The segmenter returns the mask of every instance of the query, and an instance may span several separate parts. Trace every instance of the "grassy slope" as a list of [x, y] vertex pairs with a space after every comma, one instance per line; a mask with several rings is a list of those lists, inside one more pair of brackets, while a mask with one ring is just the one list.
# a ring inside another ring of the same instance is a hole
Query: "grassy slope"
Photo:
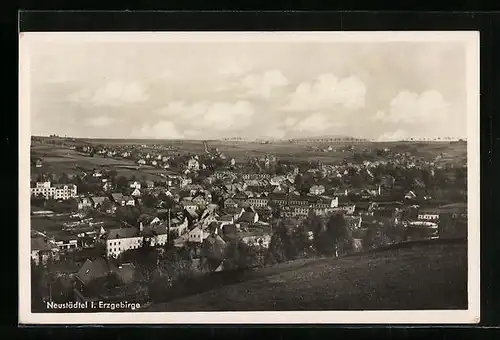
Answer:
[[427, 245], [415, 245], [411, 247], [364, 254], [338, 259], [316, 260], [266, 269], [268, 273], [260, 273], [261, 277], [241, 283], [227, 286], [200, 294], [149, 307], [146, 311], [228, 311], [269, 310], [332, 310], [419, 309], [467, 309], [467, 265], [465, 244], [444, 244], [434, 243]]

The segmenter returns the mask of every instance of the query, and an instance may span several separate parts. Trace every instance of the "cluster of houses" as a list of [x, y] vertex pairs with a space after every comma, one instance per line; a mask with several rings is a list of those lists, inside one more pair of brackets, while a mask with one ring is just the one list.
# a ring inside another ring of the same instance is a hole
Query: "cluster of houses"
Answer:
[[31, 197], [42, 197], [46, 199], [66, 200], [70, 198], [74, 198], [77, 197], [77, 186], [73, 184], [53, 184], [49, 181], [44, 182], [37, 182], [34, 187], [31, 188]]

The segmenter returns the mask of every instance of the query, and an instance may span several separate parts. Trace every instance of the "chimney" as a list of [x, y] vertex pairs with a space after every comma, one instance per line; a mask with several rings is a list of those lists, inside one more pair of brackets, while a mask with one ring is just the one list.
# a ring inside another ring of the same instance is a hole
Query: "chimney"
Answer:
[[142, 233], [144, 228], [143, 226], [143, 222], [140, 222], [139, 229]]

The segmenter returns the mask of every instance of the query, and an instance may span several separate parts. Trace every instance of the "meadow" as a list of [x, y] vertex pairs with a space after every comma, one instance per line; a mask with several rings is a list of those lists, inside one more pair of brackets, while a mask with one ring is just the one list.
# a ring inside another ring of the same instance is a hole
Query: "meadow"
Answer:
[[409, 309], [413, 310], [434, 309], [467, 309], [467, 250], [465, 242], [456, 240], [448, 241], [437, 240], [404, 244], [396, 247], [339, 258], [319, 259], [297, 261], [257, 270], [248, 273], [238, 282], [165, 303], [152, 305], [143, 311], [150, 312], [229, 311], [280, 311], [303, 310], [386, 310]]

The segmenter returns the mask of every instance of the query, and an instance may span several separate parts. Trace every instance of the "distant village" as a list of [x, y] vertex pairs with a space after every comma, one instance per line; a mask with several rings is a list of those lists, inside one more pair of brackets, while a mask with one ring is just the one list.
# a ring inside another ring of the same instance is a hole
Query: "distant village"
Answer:
[[[395, 243], [414, 240], [450, 237], [467, 237], [467, 165], [440, 162], [448, 155], [440, 154], [427, 158], [385, 147], [376, 149], [344, 147], [346, 156], [337, 165], [299, 159], [295, 162], [280, 159], [271, 153], [248, 157], [244, 160], [229, 157], [204, 141], [202, 153], [190, 153], [165, 145], [112, 144], [102, 145], [72, 141], [58, 145], [86, 157], [109, 159], [109, 165], [105, 162], [91, 169], [76, 164], [70, 172], [55, 172], [46, 167], [50, 160], [40, 157], [32, 157], [31, 202], [31, 250], [32, 274], [39, 279], [32, 296], [42, 306], [44, 301], [68, 301], [111, 300], [121, 297], [146, 303], [154, 301], [156, 296], [172, 287], [185, 276], [201, 277], [210, 273], [266, 265], [297, 258], [317, 255], [320, 248], [333, 257]], [[154, 179], [139, 175], [125, 176], [110, 160], [125, 160], [131, 164], [130, 169], [155, 169], [159, 175]], [[338, 148], [334, 143], [318, 147], [326, 153]], [[331, 244], [323, 245], [328, 238], [319, 235], [332, 235]], [[293, 244], [295, 251], [289, 251], [286, 244]]]

